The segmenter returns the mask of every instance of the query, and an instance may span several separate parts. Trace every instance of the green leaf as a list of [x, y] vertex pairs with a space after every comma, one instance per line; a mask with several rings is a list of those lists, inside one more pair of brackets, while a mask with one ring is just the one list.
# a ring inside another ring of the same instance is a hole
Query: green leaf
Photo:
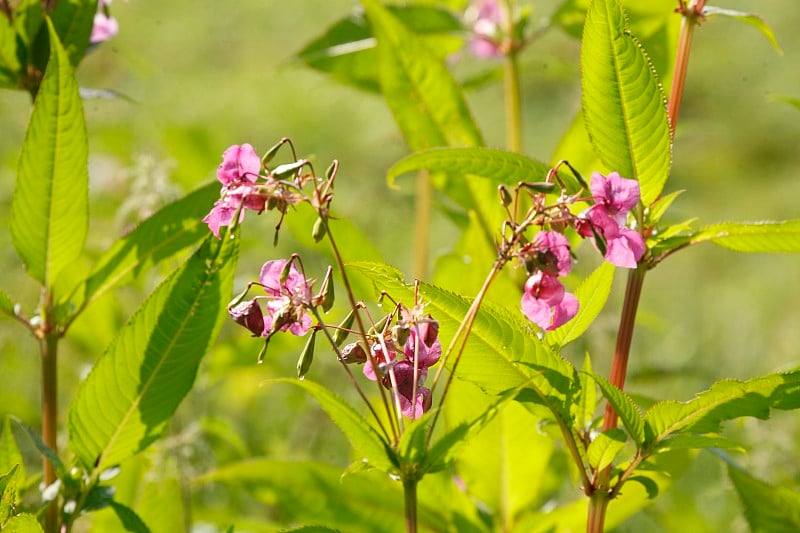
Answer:
[[648, 216], [648, 221], [653, 224], [657, 224], [672, 204], [685, 190], [678, 190], [662, 196], [650, 206]]
[[783, 55], [783, 51], [779, 45], [771, 28], [764, 19], [757, 15], [750, 13], [743, 12], [717, 7], [709, 6], [705, 6], [703, 10], [703, 16], [707, 18], [718, 16], [733, 18], [752, 26], [762, 33], [768, 40], [773, 48], [779, 55]]
[[[230, 464], [203, 475], [195, 480], [195, 484], [220, 483], [244, 484], [253, 498], [281, 510], [283, 521], [297, 524], [305, 522], [321, 523], [347, 531], [373, 531], [401, 533], [404, 529], [403, 497], [400, 483], [391, 481], [385, 474], [376, 472], [352, 473], [343, 477], [340, 468], [310, 461], [298, 462], [279, 461], [265, 458], [256, 458], [241, 462]], [[443, 521], [440, 511], [421, 499], [418, 504], [420, 529], [436, 531]]]
[[784, 487], [771, 485], [760, 480], [734, 465], [728, 464], [728, 475], [738, 493], [744, 509], [744, 513], [751, 530], [755, 533], [792, 533], [800, 531], [800, 496], [797, 492]]
[[15, 438], [12, 432], [11, 417], [4, 417], [2, 433], [0, 436], [0, 472], [5, 472], [15, 466], [18, 466], [17, 474], [21, 485], [26, 479], [26, 473], [24, 465], [23, 457], [20, 451]]
[[160, 284], [123, 328], [81, 385], [68, 413], [68, 426], [71, 447], [83, 465], [101, 471], [142, 450], [158, 438], [181, 401], [191, 388], [201, 359], [213, 341], [225, 315], [224, 309], [231, 296], [239, 239], [230, 238], [230, 231], [221, 241], [210, 236], [185, 264]]
[[[21, 42], [27, 50], [24, 56], [28, 56], [31, 52], [32, 45], [44, 21], [44, 11], [40, 0], [21, 0], [14, 10], [13, 24]], [[26, 57], [27, 61], [30, 62], [32, 58]]]
[[77, 314], [87, 306], [130, 275], [138, 273], [148, 267], [172, 256], [187, 247], [193, 245], [209, 234], [208, 228], [201, 220], [219, 194], [219, 183], [213, 182], [164, 207], [137, 226], [134, 230], [115, 242], [98, 261], [88, 278], [76, 289], [79, 299], [83, 301], [78, 307]]
[[[578, 378], [574, 367], [538, 340], [532, 327], [519, 316], [513, 315], [504, 309], [485, 302], [475, 321], [469, 340], [457, 368], [457, 377], [474, 383], [490, 394], [498, 394], [525, 386], [534, 392], [535, 398], [529, 398], [543, 404], [555, 413], [568, 419], [570, 398], [577, 387]], [[471, 304], [469, 299], [427, 283], [420, 283], [419, 292], [431, 314], [440, 322], [440, 337], [445, 347], [450, 341]], [[385, 290], [400, 301], [409, 303], [414, 301], [414, 288], [404, 283], [398, 270], [383, 264], [366, 262], [350, 263], [351, 268], [372, 279], [378, 289]], [[454, 361], [450, 360], [446, 363], [451, 366]]]
[[390, 186], [394, 187], [396, 178], [403, 174], [423, 170], [459, 175], [472, 175], [486, 178], [494, 185], [501, 184], [514, 185], [520, 181], [540, 182], [545, 180], [550, 169], [548, 165], [512, 152], [479, 147], [480, 148], [435, 148], [414, 153], [398, 161], [387, 172], [387, 180]]
[[[297, 54], [296, 59], [315, 69], [329, 74], [341, 81], [370, 92], [380, 92], [375, 41], [370, 27], [363, 13], [356, 13], [336, 22], [320, 36], [312, 41]], [[461, 48], [463, 38], [456, 36], [464, 28], [459, 19], [450, 11], [434, 5], [417, 6], [411, 5], [386, 6], [393, 14], [413, 31], [418, 38], [423, 40], [443, 58]]]
[[624, 177], [636, 179], [640, 182], [642, 203], [647, 206], [658, 198], [669, 174], [671, 159], [671, 144], [665, 97], [649, 59], [637, 40], [626, 30], [624, 14], [617, 0], [593, 0], [587, 15], [581, 50], [581, 61], [584, 119], [591, 142], [604, 164]]
[[340, 428], [356, 451], [364, 456], [368, 463], [377, 468], [384, 471], [393, 470], [396, 462], [394, 453], [378, 432], [357, 412], [340, 398], [323, 386], [308, 380], [284, 379], [276, 379], [271, 381], [293, 384], [300, 387], [313, 396], [335, 424]]
[[140, 517], [130, 508], [118, 502], [112, 500], [108, 503], [119, 519], [125, 531], [133, 533], [150, 533], [150, 530]]
[[3, 468], [0, 472], [7, 472], [0, 477], [0, 528], [5, 523], [11, 515], [19, 500], [17, 489], [17, 481], [20, 477], [19, 474], [20, 464], [15, 464], [7, 471]]
[[745, 453], [745, 450], [739, 444], [735, 443], [724, 437], [703, 435], [682, 434], [673, 435], [661, 442], [658, 448], [658, 452], [686, 449], [702, 449], [711, 448], [728, 449]]
[[14, 87], [16, 84], [16, 78], [20, 68], [20, 64], [17, 55], [17, 36], [8, 18], [0, 14], [0, 87]]
[[645, 446], [653, 451], [671, 435], [681, 432], [688, 432], [701, 434], [718, 432], [723, 421], [747, 416], [765, 419], [769, 417], [770, 409], [795, 409], [800, 407], [800, 371], [783, 374], [774, 374], [746, 381], [724, 380], [715, 383], [709, 390], [699, 394], [693, 399], [687, 402], [665, 401], [656, 404], [645, 413]]
[[97, 0], [59, 0], [50, 14], [53, 24], [66, 51], [72, 66], [76, 68], [85, 55], [88, 47], [93, 24], [94, 17], [97, 11]]
[[615, 269], [611, 263], [603, 262], [594, 272], [581, 283], [575, 294], [580, 303], [578, 312], [574, 318], [558, 328], [545, 334], [545, 341], [554, 346], [562, 347], [580, 337], [588, 328], [601, 312], [606, 303], [612, 287]]
[[52, 24], [48, 23], [52, 44], [49, 63], [37, 96], [19, 162], [16, 188], [12, 201], [11, 233], [14, 245], [32, 277], [46, 286], [50, 286], [58, 273], [80, 255], [86, 237], [88, 220], [88, 203], [87, 136], [78, 88], [68, 59], [55, 34]]
[[63, 479], [66, 475], [66, 468], [60, 459], [56, 454], [42, 439], [40, 435], [29, 426], [20, 420], [14, 417], [11, 417], [18, 426], [24, 430], [24, 431], [32, 441], [43, 457], [44, 455], [53, 465], [56, 471], [58, 478]]
[[585, 355], [582, 370], [579, 375], [580, 383], [580, 394], [573, 406], [575, 424], [578, 429], [585, 430], [589, 429], [592, 425], [594, 421], [594, 414], [597, 408], [597, 402], [596, 385], [592, 378], [593, 374], [592, 372], [591, 359], [587, 351]]
[[708, 241], [728, 249], [741, 252], [764, 253], [776, 253], [780, 252], [793, 253], [800, 253], [800, 220], [778, 222], [730, 223], [721, 223], [702, 228], [691, 237], [690, 243], [693, 244]]
[[41, 526], [34, 515], [26, 513], [24, 513], [11, 517], [5, 525], [3, 532], [6, 533], [42, 533], [43, 531]]
[[616, 387], [603, 377], [599, 375], [592, 374], [591, 376], [599, 386], [604, 396], [612, 406], [618, 415], [623, 424], [631, 436], [637, 447], [641, 447], [645, 440], [645, 435], [644, 420], [638, 407], [630, 396]]
[[410, 147], [414, 150], [446, 145], [455, 146], [477, 146], [482, 144], [481, 136], [472, 118], [460, 89], [450, 74], [442, 59], [436, 56], [407, 26], [376, 0], [363, 0], [364, 7], [378, 43], [379, 71], [380, 82], [383, 94]]
[[14, 304], [7, 294], [0, 289], [0, 313], [3, 313], [13, 317], [16, 315], [15, 310]]
[[588, 447], [587, 456], [590, 466], [596, 470], [602, 470], [611, 465], [614, 460], [624, 447], [626, 442], [626, 434], [620, 429], [616, 428], [612, 428], [597, 435]]

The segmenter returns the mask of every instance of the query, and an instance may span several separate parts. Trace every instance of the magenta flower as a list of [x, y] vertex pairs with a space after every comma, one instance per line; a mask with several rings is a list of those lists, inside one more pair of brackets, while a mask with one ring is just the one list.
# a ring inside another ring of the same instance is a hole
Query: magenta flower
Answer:
[[267, 336], [277, 331], [289, 331], [293, 334], [300, 336], [305, 334], [311, 326], [311, 318], [307, 312], [307, 306], [312, 297], [310, 285], [305, 278], [292, 263], [285, 281], [281, 282], [281, 275], [287, 264], [287, 260], [273, 260], [265, 263], [262, 267], [259, 279], [266, 293], [272, 297], [267, 303], [262, 336]]
[[[414, 326], [411, 327], [409, 337], [404, 346], [404, 353], [406, 360], [412, 363], [415, 359], [415, 355], [418, 355], [418, 368], [425, 369], [437, 363], [442, 353], [442, 348], [438, 339], [435, 334], [431, 335], [431, 330], [430, 325], [426, 323], [426, 327], [423, 331], [423, 324], [419, 324], [421, 342], [416, 342], [417, 336], [416, 331]], [[426, 342], [432, 338], [430, 345]], [[436, 327], [438, 330], [438, 322]]]
[[[576, 224], [576, 229], [583, 237], [594, 237], [595, 234], [604, 240], [606, 248], [604, 258], [614, 265], [625, 268], [636, 268], [638, 262], [644, 254], [645, 246], [642, 236], [636, 231], [620, 225], [616, 219], [609, 215], [604, 205], [596, 204], [581, 214]], [[593, 238], [593, 243], [597, 248], [597, 244]]]
[[607, 177], [595, 171], [592, 175], [590, 189], [596, 204], [602, 206], [610, 217], [614, 218], [620, 225], [625, 225], [625, 219], [628, 212], [638, 203], [640, 196], [640, 187], [636, 180], [623, 178], [616, 172], [610, 173]]
[[228, 313], [235, 322], [250, 330], [253, 336], [261, 336], [264, 331], [264, 319], [262, 311], [256, 299], [242, 302], [234, 307], [228, 309]]
[[562, 325], [574, 317], [577, 313], [579, 305], [577, 298], [573, 295], [565, 291], [564, 287], [556, 277], [545, 273], [538, 271], [525, 282], [521, 305], [523, 314], [530, 320], [545, 330], [552, 330]]
[[[396, 360], [396, 352], [392, 340], [385, 340], [386, 352], [380, 342], [374, 342], [370, 349], [372, 356], [372, 360], [379, 366], [378, 371], [372, 366], [372, 361], [368, 359], [365, 364], [363, 370], [363, 374], [372, 381], [377, 381], [379, 377], [386, 378], [385, 373], [380, 367]], [[391, 388], [391, 384], [388, 379], [384, 379], [383, 383], [387, 388]]]
[[98, 44], [111, 38], [117, 34], [119, 30], [118, 22], [115, 18], [108, 16], [101, 12], [97, 12], [94, 17], [93, 25], [90, 37], [90, 44]]
[[554, 276], [564, 276], [570, 272], [572, 264], [569, 242], [563, 234], [553, 231], [540, 231], [534, 238], [532, 242], [523, 247], [521, 254], [530, 264], [530, 272], [537, 269]]
[[247, 209], [261, 212], [266, 208], [267, 195], [261, 193], [256, 185], [261, 169], [261, 160], [252, 145], [248, 144], [230, 146], [223, 154], [223, 161], [218, 168], [217, 177], [222, 184], [222, 198], [216, 201], [211, 211], [202, 219], [217, 238], [220, 238], [220, 228], [224, 226], [230, 226], [238, 209], [239, 211], [238, 223], [242, 221]]
[[417, 369], [416, 397], [415, 401], [412, 401], [415, 386], [414, 377], [414, 369], [413, 365], [410, 361], [404, 360], [397, 363], [394, 367], [394, 371], [398, 389], [401, 411], [404, 416], [414, 419], [418, 418], [430, 408], [431, 402], [430, 390], [422, 386], [427, 376], [427, 370], [421, 369]]

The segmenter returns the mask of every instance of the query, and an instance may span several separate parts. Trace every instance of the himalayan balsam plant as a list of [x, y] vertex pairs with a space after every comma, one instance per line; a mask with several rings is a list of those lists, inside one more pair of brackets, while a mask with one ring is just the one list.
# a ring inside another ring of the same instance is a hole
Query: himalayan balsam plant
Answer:
[[[252, 345], [252, 362], [268, 367], [286, 355], [276, 344], [296, 346], [296, 374], [265, 381], [271, 387], [293, 384], [312, 396], [353, 446], [352, 463], [341, 480], [309, 462], [292, 464], [285, 477], [273, 461], [250, 460], [208, 472], [194, 481], [198, 485], [260, 476], [280, 491], [297, 491], [306, 510], [320, 494], [337, 510], [317, 508], [290, 524], [354, 531], [605, 531], [663, 492], [678, 466], [664, 458], [684, 450], [711, 449], [731, 463], [730, 473], [753, 531], [791, 531], [797, 524], [798, 497], [784, 488], [774, 490], [737, 468], [729, 453], [739, 447], [720, 432], [724, 421], [800, 408], [800, 370], [741, 380], [722, 379], [686, 402], [661, 400], [644, 408], [625, 388], [640, 297], [647, 274], [676, 252], [707, 241], [738, 252], [800, 252], [800, 221], [668, 225], [666, 215], [681, 191], [666, 192], [693, 31], [708, 16], [725, 16], [752, 22], [772, 40], [770, 28], [754, 16], [708, 6], [701, 0], [672, 3], [657, 16], [682, 18], [673, 71], [658, 73], [617, 0], [566, 1], [553, 19], [581, 18], [581, 112], [549, 165], [523, 155], [518, 58], [546, 28], [531, 28], [529, 13], [512, 1], [475, 0], [460, 13], [436, 5], [388, 6], [376, 0], [362, 0], [363, 11], [338, 23], [298, 54], [299, 61], [384, 98], [412, 152], [386, 170], [389, 184], [410, 173], [417, 181], [413, 235], [414, 275], [409, 277], [380, 258], [347, 258], [342, 242], [369, 249], [368, 241], [334, 209], [335, 186], [347, 178], [347, 162], [333, 161], [323, 173], [285, 137], [263, 152], [239, 137], [222, 154], [216, 181], [162, 208], [120, 239], [87, 269], [85, 242], [89, 222], [86, 124], [74, 71], [89, 50], [118, 32], [108, 1], [62, 2], [3, 2], [0, 29], [3, 87], [27, 90], [35, 101], [18, 165], [9, 231], [26, 273], [41, 287], [41, 299], [33, 305], [18, 304], [0, 291], [0, 308], [33, 335], [41, 352], [42, 429], [7, 416], [0, 439], [0, 530], [61, 532], [76, 530], [89, 512], [112, 509], [124, 531], [156, 530], [116, 494], [113, 480], [127, 462], [159, 440], [194, 383], [201, 360], [227, 319]], [[66, 413], [67, 452], [58, 447], [57, 350], [76, 319], [103, 295], [154, 264], [177, 257], [182, 259], [133, 313], [75, 391]], [[450, 65], [466, 52], [503, 69], [507, 150], [487, 148]], [[430, 281], [427, 274], [433, 198], [448, 202], [474, 260]], [[585, 335], [606, 306], [616, 271], [627, 278], [608, 378], [593, 370], [598, 354]], [[543, 509], [525, 496], [549, 470], [582, 497]], [[261, 267], [235, 277], [242, 233], [265, 222]], [[12, 427], [27, 435], [44, 460], [39, 491], [28, 475]], [[287, 220], [297, 217], [310, 244], [286, 256], [274, 251]], [[355, 406], [312, 372], [323, 363], [340, 368]], [[513, 449], [513, 463], [503, 465], [503, 494], [494, 492], [495, 456]], [[589, 347], [581, 370], [561, 352], [578, 340]], [[547, 466], [554, 440], [570, 466]], [[457, 34], [456, 46], [431, 46], [442, 34]], [[477, 269], [482, 279], [472, 286], [462, 281]], [[594, 269], [579, 281], [577, 261]], [[672, 79], [668, 97], [658, 77]]]

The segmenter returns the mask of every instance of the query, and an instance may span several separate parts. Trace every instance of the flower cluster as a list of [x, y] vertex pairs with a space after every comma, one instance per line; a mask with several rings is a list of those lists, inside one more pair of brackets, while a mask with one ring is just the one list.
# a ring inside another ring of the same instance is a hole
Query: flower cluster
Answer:
[[223, 160], [217, 171], [217, 177], [222, 185], [221, 197], [214, 205], [212, 209], [203, 219], [217, 238], [220, 238], [220, 227], [232, 225], [234, 218], [238, 212], [237, 224], [244, 219], [246, 209], [260, 213], [267, 209], [275, 208], [284, 214], [289, 206], [299, 203], [302, 199], [301, 195], [291, 191], [271, 173], [267, 171], [262, 175], [263, 163], [251, 144], [231, 145], [223, 154]]
[[[645, 251], [645, 244], [640, 233], [626, 226], [628, 214], [639, 202], [640, 192], [638, 182], [620, 177], [615, 171], [607, 176], [595, 172], [592, 176], [590, 189], [593, 205], [577, 216], [572, 215], [561, 203], [552, 210], [557, 213], [558, 221], [546, 217], [537, 223], [544, 225], [547, 220], [552, 227], [574, 226], [580, 236], [592, 238], [593, 245], [603, 253], [606, 260], [619, 267], [636, 268]], [[519, 248], [518, 256], [529, 275], [524, 287], [521, 306], [524, 315], [544, 330], [552, 330], [566, 323], [577, 314], [579, 306], [577, 298], [566, 290], [558, 277], [567, 275], [571, 271], [572, 261], [569, 242], [564, 235], [556, 231], [540, 230], [531, 241]], [[561, 197], [567, 204], [572, 203], [577, 198]]]
[[[259, 284], [266, 294], [236, 304], [228, 308], [229, 315], [239, 324], [247, 328], [254, 336], [269, 337], [279, 331], [288, 331], [297, 336], [305, 335], [311, 326], [311, 318], [307, 310], [313, 303], [311, 284], [298, 270], [293, 263], [286, 260], [273, 260], [264, 263], [259, 276]], [[266, 300], [263, 311], [260, 301]]]
[[[401, 307], [401, 321], [389, 331], [370, 337], [370, 359], [364, 353], [360, 358], [364, 363], [363, 374], [372, 381], [380, 380], [383, 386], [390, 390], [396, 387], [399, 402], [402, 414], [408, 418], [417, 419], [431, 407], [431, 390], [423, 386], [430, 367], [437, 363], [442, 353], [442, 349], [438, 336], [438, 323], [429, 315], [423, 316], [418, 308], [411, 312]], [[345, 347], [344, 353], [364, 352], [357, 342]]]

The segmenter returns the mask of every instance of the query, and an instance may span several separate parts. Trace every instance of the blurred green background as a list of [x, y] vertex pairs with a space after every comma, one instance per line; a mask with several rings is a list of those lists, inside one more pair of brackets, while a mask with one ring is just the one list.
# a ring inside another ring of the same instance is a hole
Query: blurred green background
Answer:
[[[341, 162], [335, 206], [366, 233], [386, 260], [408, 271], [413, 244], [413, 188], [408, 180], [399, 191], [387, 189], [384, 178], [387, 167], [408, 152], [383, 100], [338, 83], [291, 60], [295, 52], [358, 5], [350, 0], [179, 2], [134, 1], [112, 4], [121, 33], [91, 52], [78, 71], [80, 86], [117, 91], [130, 99], [95, 99], [84, 102], [90, 141], [91, 219], [87, 265], [133, 224], [168, 201], [211, 180], [225, 147], [249, 141], [262, 151], [282, 137], [292, 137], [301, 155], [310, 156], [320, 170], [335, 158]], [[676, 221], [698, 216], [700, 222], [800, 218], [800, 111], [775, 96], [800, 97], [800, 4], [795, 0], [763, 2], [719, 0], [724, 8], [758, 11], [773, 28], [784, 54], [778, 55], [754, 28], [729, 20], [713, 19], [697, 29], [674, 149], [674, 164], [668, 190], [686, 189], [669, 215]], [[707, 245], [679, 253], [647, 276], [633, 349], [628, 390], [643, 397], [685, 399], [721, 377], [746, 378], [800, 365], [800, 265], [796, 256], [744, 256]], [[274, 341], [265, 365], [255, 366], [259, 345], [229, 323], [216, 346], [206, 357], [194, 390], [180, 408], [168, 438], [136, 463], [150, 466], [151, 498], [159, 475], [185, 481], [220, 464], [250, 456], [316, 460], [343, 468], [350, 462], [346, 441], [318, 408], [300, 392], [283, 385], [264, 385], [266, 378], [294, 375], [298, 339]], [[555, 27], [522, 54], [525, 153], [540, 160], [571, 157], [552, 153], [580, 105], [579, 42]], [[619, 531], [740, 531], [747, 528], [719, 459], [704, 451], [656, 504], [630, 519]], [[77, 321], [62, 351], [60, 397], [65, 410], [78, 381], [164, 272], [153, 272], [103, 299]], [[37, 287], [23, 275], [7, 227], [17, 159], [30, 112], [30, 98], [23, 92], [1, 91], [0, 96], [0, 287], [29, 312], [37, 301]], [[736, 459], [766, 481], [800, 488], [800, 424], [795, 413], [777, 413], [771, 422], [749, 420], [726, 428], [748, 451]], [[0, 414], [11, 412], [36, 427], [38, 423], [38, 348], [15, 323], [0, 321]], [[194, 502], [192, 520], [224, 529], [234, 516], [276, 518], [274, 512], [244, 491], [185, 484], [179, 495]], [[277, 251], [271, 247], [273, 220], [262, 219], [246, 226], [237, 287], [255, 277], [262, 262], [291, 253], [298, 247], [291, 231], [309, 231], [291, 220]], [[596, 370], [608, 371], [624, 279], [619, 275], [612, 300], [583, 343], [567, 355], [577, 361], [590, 348]], [[492, 84], [468, 94], [470, 104], [490, 146], [503, 147], [502, 88]], [[444, 217], [436, 214], [431, 261], [451, 248], [459, 233]], [[331, 360], [314, 367], [311, 377], [350, 395]], [[536, 21], [551, 16], [558, 1], [530, 2]], [[166, 532], [181, 524], [161, 519]], [[145, 490], [131, 481], [130, 490]]]

